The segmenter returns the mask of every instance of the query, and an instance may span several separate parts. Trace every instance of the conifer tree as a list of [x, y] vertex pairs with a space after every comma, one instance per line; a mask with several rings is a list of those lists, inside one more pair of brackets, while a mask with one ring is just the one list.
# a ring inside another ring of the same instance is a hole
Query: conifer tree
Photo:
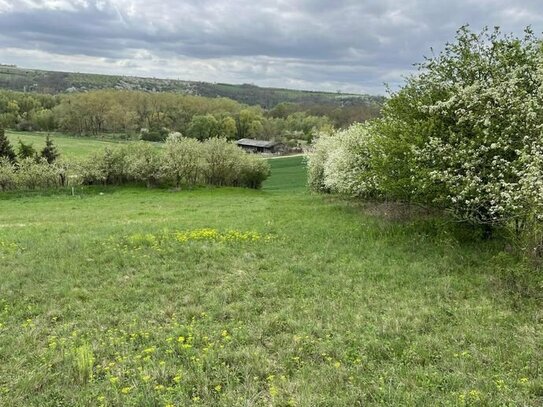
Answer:
[[13, 163], [16, 161], [16, 155], [11, 144], [8, 139], [3, 128], [0, 128], [0, 158], [3, 157], [7, 158], [7, 159]]
[[50, 164], [56, 161], [60, 154], [59, 153], [51, 138], [47, 134], [46, 140], [46, 144], [42, 151], [41, 152], [41, 156], [46, 159], [46, 161]]
[[17, 154], [20, 159], [23, 160], [27, 158], [36, 158], [36, 151], [33, 147], [32, 144], [27, 144], [23, 142], [23, 141], [19, 139], [18, 153]]

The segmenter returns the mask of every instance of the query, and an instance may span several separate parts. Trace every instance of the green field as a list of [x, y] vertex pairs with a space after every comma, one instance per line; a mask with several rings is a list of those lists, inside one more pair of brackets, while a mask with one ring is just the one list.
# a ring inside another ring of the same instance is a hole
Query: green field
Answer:
[[[60, 152], [62, 157], [71, 158], [78, 158], [85, 157], [96, 151], [109, 147], [117, 145], [119, 142], [80, 137], [72, 137], [58, 133], [50, 133], [50, 136]], [[39, 152], [44, 146], [46, 137], [48, 133], [42, 132], [21, 132], [7, 131], [8, 138], [16, 150], [19, 140], [26, 144], [31, 144]]]
[[[305, 188], [305, 175], [301, 157], [271, 160], [273, 174], [261, 191], [207, 188], [175, 192], [138, 188], [77, 189], [75, 196], [61, 192], [47, 195], [18, 193], [2, 195], [0, 209], [0, 406], [341, 406], [540, 406], [543, 402], [543, 277], [520, 264], [499, 240], [481, 242], [461, 227], [427, 217], [397, 216], [392, 209], [309, 194]], [[74, 146], [66, 141], [66, 151]]]
[[297, 192], [305, 191], [306, 187], [306, 175], [304, 169], [304, 157], [300, 156], [293, 157], [287, 157], [267, 160], [269, 161], [273, 176], [266, 181], [263, 188], [267, 191], [276, 191], [282, 193], [298, 191]]

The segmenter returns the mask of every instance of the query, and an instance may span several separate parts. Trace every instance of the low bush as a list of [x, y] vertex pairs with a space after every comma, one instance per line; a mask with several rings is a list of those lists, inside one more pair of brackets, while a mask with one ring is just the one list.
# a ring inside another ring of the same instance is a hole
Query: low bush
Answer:
[[371, 129], [369, 125], [361, 124], [356, 124], [345, 130], [339, 131], [334, 137], [335, 148], [329, 150], [323, 172], [323, 184], [327, 190], [352, 196], [367, 197], [377, 194], [377, 177], [372, 167], [372, 149], [374, 149]]
[[269, 164], [265, 161], [253, 155], [246, 155], [242, 167], [240, 180], [241, 182], [241, 186], [254, 189], [260, 189], [264, 181], [269, 177], [271, 172]]
[[0, 190], [5, 191], [15, 189], [17, 184], [15, 176], [15, 167], [13, 163], [6, 157], [0, 157]]
[[136, 142], [138, 143], [133, 143], [123, 148], [125, 156], [124, 161], [126, 167], [122, 169], [126, 178], [131, 179], [137, 182], [145, 183], [147, 187], [150, 187], [159, 184], [161, 176], [160, 172], [161, 166], [161, 158], [159, 153], [156, 148], [148, 143], [142, 142]]
[[329, 154], [336, 146], [336, 140], [332, 135], [334, 134], [322, 133], [315, 141], [311, 148], [308, 151], [307, 159], [308, 177], [308, 184], [311, 190], [324, 193], [331, 192], [329, 188], [326, 187], [325, 180], [325, 166], [328, 160]]
[[128, 168], [128, 159], [126, 147], [122, 146], [114, 148], [106, 148], [99, 152], [94, 153], [87, 159], [80, 162], [79, 169], [82, 183], [88, 185], [119, 185], [128, 182], [130, 179]]
[[67, 168], [63, 163], [49, 164], [45, 159], [27, 158], [22, 160], [16, 165], [3, 157], [0, 161], [0, 191], [17, 190], [30, 190], [56, 188], [68, 185]]
[[177, 189], [182, 185], [193, 186], [201, 182], [203, 162], [203, 144], [195, 139], [187, 138], [182, 137], [180, 133], [172, 133], [166, 141], [161, 161], [161, 174], [166, 181], [174, 184]]
[[203, 169], [205, 176], [205, 180], [207, 184], [219, 186], [234, 185], [240, 184], [242, 170], [243, 166], [247, 159], [247, 154], [234, 144], [229, 142], [223, 138], [216, 138], [207, 140], [203, 144], [203, 160], [204, 162]]
[[25, 158], [19, 162], [17, 170], [15, 173], [18, 188], [28, 190], [53, 188], [60, 186], [61, 178], [57, 167], [53, 165], [49, 165], [45, 160], [41, 159], [37, 160], [34, 158]]

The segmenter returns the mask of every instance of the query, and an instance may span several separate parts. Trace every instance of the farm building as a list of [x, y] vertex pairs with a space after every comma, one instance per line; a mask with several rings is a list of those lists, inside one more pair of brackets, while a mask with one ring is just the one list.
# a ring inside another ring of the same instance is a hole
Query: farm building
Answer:
[[240, 147], [249, 152], [260, 153], [275, 153], [279, 152], [283, 149], [283, 145], [279, 142], [262, 140], [248, 139], [241, 139], [235, 142]]

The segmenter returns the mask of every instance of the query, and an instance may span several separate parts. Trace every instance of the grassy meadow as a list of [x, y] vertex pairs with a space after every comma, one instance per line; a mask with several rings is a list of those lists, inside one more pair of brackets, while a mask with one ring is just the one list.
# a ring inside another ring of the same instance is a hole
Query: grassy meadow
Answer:
[[106, 140], [101, 140], [93, 138], [78, 137], [65, 135], [60, 133], [53, 132], [49, 133], [45, 132], [24, 132], [6, 131], [8, 138], [16, 150], [20, 139], [24, 144], [31, 144], [39, 152], [44, 147], [46, 137], [48, 133], [64, 158], [82, 158], [87, 156], [96, 151], [102, 150], [106, 147], [115, 146], [120, 141]]
[[[540, 406], [543, 402], [543, 278], [510, 255], [503, 241], [482, 242], [461, 227], [428, 217], [395, 216], [394, 209], [365, 205], [306, 192], [303, 157], [271, 160], [273, 174], [260, 191], [231, 188], [206, 188], [181, 191], [135, 188], [83, 188], [71, 193], [7, 193], [0, 196], [0, 403], [4, 406], [401, 406]], [[105, 143], [100, 141], [78, 146], [57, 136], [56, 143], [70, 155]]]

